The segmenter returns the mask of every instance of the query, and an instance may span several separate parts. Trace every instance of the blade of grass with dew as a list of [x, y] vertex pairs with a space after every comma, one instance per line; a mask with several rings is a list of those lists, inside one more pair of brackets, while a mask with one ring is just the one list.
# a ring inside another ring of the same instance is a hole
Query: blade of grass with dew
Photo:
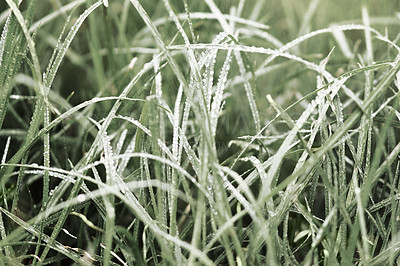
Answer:
[[[32, 234], [38, 238], [40, 234], [41, 233], [28, 224], [16, 216], [4, 209], [0, 207], [0, 211], [4, 213], [6, 215], [12, 220], [26, 230]], [[81, 257], [77, 254], [68, 250], [65, 246], [60, 243], [56, 241], [54, 241], [51, 245], [51, 248], [54, 249], [70, 258], [79, 263], [81, 261]], [[44, 241], [47, 242], [47, 246], [49, 246], [50, 244], [49, 245], [50, 240], [48, 236], [42, 235]]]
[[[368, 115], [362, 116], [360, 124], [361, 124], [360, 132], [358, 141], [357, 154], [357, 160], [362, 161], [366, 160], [366, 167], [365, 171], [368, 172], [371, 149], [371, 130], [372, 128], [371, 117], [372, 109], [367, 110]], [[356, 167], [353, 169], [352, 182], [347, 198], [347, 203], [353, 200], [356, 191], [360, 192], [358, 186], [359, 181], [359, 177], [358, 168]], [[367, 47], [367, 62], [371, 63], [373, 59], [372, 55], [370, 53], [372, 48], [370, 30], [369, 32], [366, 28], [365, 32]], [[370, 93], [371, 87], [372, 72], [367, 71], [366, 74], [365, 97], [368, 97]], [[365, 226], [362, 228], [363, 238], [364, 256], [367, 256], [365, 260], [368, 260], [368, 246], [366, 233]], [[364, 23], [368, 26], [367, 16], [363, 10], [364, 18]], [[345, 244], [345, 241], [342, 241], [342, 247], [343, 251], [348, 250]], [[358, 199], [359, 204], [358, 209], [362, 208], [362, 206], [359, 193], [358, 194]], [[365, 225], [364, 218], [362, 213], [358, 213], [361, 220]], [[342, 229], [344, 234], [345, 227], [344, 224]]]
[[[200, 180], [204, 180], [201, 182], [205, 182], [207, 174], [206, 171], [207, 161], [207, 157], [211, 154], [211, 158], [215, 158], [215, 151], [213, 148], [213, 140], [207, 137], [207, 134], [210, 129], [210, 122], [206, 105], [202, 103], [208, 98], [204, 96], [205, 90], [201, 89], [201, 109], [203, 112], [204, 117], [206, 121], [204, 127], [203, 133], [205, 133], [205, 140], [207, 140], [207, 146], [203, 146], [203, 152], [201, 152], [202, 156], [203, 166], [200, 171]], [[169, 9], [170, 14], [174, 20], [177, 27], [185, 41], [186, 45], [188, 45], [189, 41], [181, 26], [176, 18], [176, 17], [169, 5], [168, 1], [164, 1], [165, 6]], [[199, 71], [194, 56], [193, 52], [189, 48], [189, 61], [192, 67], [194, 67], [194, 73], [195, 77], [198, 82], [200, 81]], [[194, 231], [198, 237], [193, 237], [192, 243], [196, 243], [200, 233], [201, 217], [199, 213], [196, 219], [195, 227]], [[156, 28], [152, 29], [153, 34], [160, 45], [164, 46], [164, 45], [158, 35], [160, 34], [154, 29]], [[231, 252], [229, 247], [227, 245], [228, 260], [233, 261], [232, 256], [229, 255]], [[167, 57], [170, 64], [174, 67], [174, 63], [172, 58]], [[191, 253], [189, 260], [189, 264], [192, 264], [193, 257]], [[187, 86], [185, 81], [183, 84], [185, 89]], [[143, 15], [146, 15], [143, 9]], [[142, 7], [138, 6], [137, 5], [137, 9]], [[224, 242], [227, 240], [223, 237]], [[206, 149], [208, 145], [210, 148]], [[152, 24], [151, 27], [154, 27]], [[134, 3], [133, 1], [130, 2]]]
[[[75, 112], [80, 109], [96, 102], [102, 101], [102, 98], [95, 98], [91, 100], [78, 105], [75, 107], [69, 110], [62, 115], [53, 120], [50, 124], [48, 128], [39, 131], [35, 138], [25, 144], [9, 161], [11, 164], [19, 161], [22, 156], [37, 140], [39, 136], [40, 136], [62, 121], [66, 117], [67, 117]], [[102, 130], [107, 127], [110, 122], [110, 118], [114, 115], [121, 103], [119, 101], [125, 98], [126, 96], [142, 75], [150, 69], [152, 63], [148, 63], [131, 81], [125, 88], [122, 94], [118, 97], [104, 98], [107, 99], [113, 99], [117, 100], [112, 109], [107, 119], [106, 118], [106, 123], [102, 126]], [[92, 147], [89, 151], [84, 159], [92, 158], [96, 146], [100, 139], [95, 139], [94, 143]], [[0, 169], [0, 173], [6, 176], [13, 170], [7, 169], [6, 173], [3, 169]]]
[[[104, 196], [103, 198], [104, 204], [106, 208], [105, 231], [103, 242], [105, 247], [103, 257], [104, 257], [105, 265], [109, 265], [109, 261], [111, 261], [112, 238], [113, 238], [115, 222], [115, 218], [114, 197], [110, 195], [111, 196]], [[106, 131], [102, 138], [102, 143], [104, 150], [104, 163], [106, 170], [106, 184], [109, 185], [118, 184], [116, 175], [116, 171], [113, 158], [113, 153], [108, 135], [107, 136]]]
[[[330, 27], [314, 31], [299, 37], [292, 41], [279, 48], [279, 52], [281, 53], [289, 50], [303, 42], [315, 36], [317, 36], [326, 33], [331, 33], [337, 31], [363, 30], [365, 30], [367, 26], [363, 25], [342, 25], [338, 26], [334, 25]], [[261, 64], [260, 68], [264, 67], [273, 61], [276, 57], [276, 55], [273, 55], [268, 58]], [[382, 35], [377, 31], [371, 28], [368, 30], [370, 30], [378, 36]]]
[[220, 73], [218, 80], [217, 86], [213, 99], [211, 107], [211, 113], [210, 111], [212, 130], [211, 128], [214, 137], [216, 133], [218, 119], [221, 114], [223, 106], [223, 93], [226, 87], [227, 75], [228, 77], [232, 55], [232, 51], [228, 49], [228, 52]]
[[[159, 139], [160, 135], [160, 120], [159, 122], [161, 108], [157, 107], [157, 96], [151, 95], [146, 98], [146, 102], [142, 113], [145, 113], [145, 118], [150, 128], [151, 136], [150, 140], [152, 153], [157, 156], [170, 157], [172, 162], [176, 163], [174, 156], [164, 142]], [[167, 191], [161, 193], [157, 193], [158, 206], [159, 208], [158, 212], [162, 219], [163, 228], [169, 228], [169, 232], [172, 232], [177, 229], [171, 227], [174, 226], [174, 221], [170, 220], [168, 223], [168, 215], [172, 215], [173, 208], [171, 205], [175, 195]], [[172, 180], [170, 168], [158, 162], [154, 162], [154, 170], [156, 179], [162, 182], [166, 182], [171, 183], [175, 190], [177, 185]], [[173, 260], [172, 254], [176, 254], [179, 259], [180, 249], [171, 247], [175, 253], [170, 253], [165, 257], [172, 256], [168, 258]], [[171, 252], [169, 247], [165, 248], [163, 247], [162, 253], [167, 252]]]
[[[181, 83], [187, 96], [192, 95], [191, 91], [193, 88], [189, 86], [178, 66], [174, 59], [162, 40], [161, 36], [154, 24], [149, 17], [147, 13], [142, 6], [137, 0], [130, 0], [146, 24], [149, 28], [158, 45], [166, 56], [168, 62], [180, 83]], [[188, 52], [189, 58], [189, 62], [191, 65], [196, 83], [195, 87], [196, 86], [201, 86], [200, 84], [201, 76], [197, 65], [197, 61], [191, 49], [189, 49]], [[201, 112], [199, 112], [197, 106], [193, 104], [192, 108], [194, 108], [196, 114], [203, 114], [206, 120], [206, 122], [200, 124], [204, 132], [208, 132], [207, 128], [210, 128], [207, 109], [205, 108], [204, 104], [201, 104]], [[180, 33], [187, 43], [190, 42], [178, 22], [176, 24]], [[206, 141], [211, 150], [213, 145], [210, 142], [209, 138], [205, 138]], [[204, 95], [202, 95], [200, 103], [203, 103], [204, 99]], [[175, 14], [170, 12], [171, 17], [176, 17]], [[203, 122], [203, 119], [199, 120]], [[200, 91], [203, 93], [203, 90]]]
[[[52, 212], [57, 210], [61, 210], [65, 208], [66, 206], [70, 206], [70, 204], [67, 200], [67, 202], [60, 204], [60, 207], [55, 207], [45, 212], [47, 213], [43, 213], [43, 215], [47, 215], [48, 211], [52, 211]], [[104, 191], [103, 193], [100, 189], [97, 193], [98, 196], [100, 196], [104, 195]], [[76, 202], [80, 202], [79, 199], [73, 199], [70, 201]], [[103, 186], [106, 186], [101, 182], [97, 184], [99, 184]], [[77, 175], [73, 173], [71, 173], [74, 175]], [[62, 172], [65, 172], [63, 169]], [[87, 179], [87, 178], [88, 177], [84, 178]], [[126, 189], [129, 190], [129, 188]], [[81, 178], [83, 177], [82, 175]], [[61, 171], [60, 169], [59, 171]]]
[[[374, 182], [380, 175], [377, 175], [376, 170], [378, 162], [380, 159], [380, 154], [382, 151], [383, 144], [386, 138], [386, 134], [382, 134], [385, 137], [379, 138], [377, 146], [373, 158], [370, 172], [367, 175], [367, 179], [365, 179], [363, 187], [359, 187], [358, 184], [353, 184], [355, 191], [355, 200], [357, 204], [358, 212], [359, 213], [352, 227], [348, 248], [346, 254], [345, 252], [347, 261], [351, 261], [351, 255], [354, 250], [355, 246], [354, 241], [358, 236], [359, 232], [361, 231], [363, 242], [368, 240], [366, 225], [365, 219], [363, 215], [364, 210], [364, 206], [366, 206], [367, 200], [368, 195], [372, 187]], [[394, 113], [393, 110], [388, 117], [383, 130], [382, 131], [386, 133], [390, 125], [390, 121], [393, 119]], [[363, 260], [367, 262], [369, 261], [369, 252], [368, 247], [363, 246], [364, 249], [362, 253], [364, 256]], [[388, 157], [383, 164], [385, 164], [389, 159]], [[363, 245], [369, 245], [368, 241], [367, 243], [363, 243]], [[370, 174], [374, 172], [374, 175]]]
[[[264, 24], [259, 22], [234, 15], [230, 14], [223, 14], [221, 15], [227, 20], [240, 24], [250, 27], [255, 30], [259, 29], [260, 30], [266, 30], [270, 29], [270, 26]], [[195, 20], [218, 20], [218, 15], [212, 13], [206, 12], [190, 12], [190, 20], [194, 21]], [[170, 19], [168, 18], [161, 18], [153, 20], [154, 25], [157, 26], [161, 25], [165, 23]], [[188, 19], [188, 17], [187, 13], [178, 13], [176, 15], [179, 20], [183, 20]], [[150, 31], [146, 27], [145, 31]], [[193, 42], [191, 43], [195, 43], [197, 42]]]
[[[265, 126], [253, 137], [252, 138], [245, 148], [241, 151], [239, 155], [232, 164], [231, 167], [232, 168], [243, 154], [246, 150], [263, 131], [276, 120], [278, 116], [274, 116], [276, 117], [273, 119]], [[320, 88], [308, 94], [285, 109], [285, 113], [286, 112], [291, 109], [297, 105], [301, 102], [319, 92], [324, 89], [333, 84], [333, 81]], [[352, 76], [362, 72], [368, 69], [373, 69], [376, 67], [372, 66], [368, 66], [370, 67], [361, 68], [350, 71], [340, 76], [338, 79], [346, 78], [350, 78]], [[376, 66], [378, 69], [384, 66], [390, 66], [386, 63], [385, 63], [381, 65], [379, 64]]]
[[18, 151], [11, 159], [9, 159], [7, 163], [10, 167], [6, 168], [1, 168], [0, 173], [6, 181], [7, 180], [12, 171], [13, 167], [12, 165], [18, 162], [26, 153], [40, 138], [44, 136], [44, 134], [62, 122], [63, 120], [79, 111], [79, 110], [84, 108], [88, 106], [102, 101], [117, 100], [123, 100], [144, 101], [141, 99], [133, 99], [121, 97], [104, 97], [100, 98], [94, 98], [88, 101], [82, 103], [70, 109], [58, 117], [51, 121], [48, 127], [39, 130], [37, 134], [20, 149]]
[[[288, 125], [292, 129], [297, 127], [296, 123], [292, 120], [290, 116], [268, 95], [267, 97], [273, 107], [282, 117]], [[328, 190], [328, 194], [331, 193], [335, 194], [334, 191], [332, 184], [332, 179], [329, 179], [329, 171], [324, 171], [317, 163], [316, 167], [324, 183], [324, 184]], [[314, 155], [310, 148], [312, 142], [306, 143], [300, 131], [297, 131], [296, 135], [300, 141], [305, 150], [303, 154], [304, 157], [306, 151], [308, 156], [312, 158]], [[262, 189], [270, 191], [270, 187], [266, 187]], [[300, 165], [302, 160], [299, 160], [298, 164], [295, 166], [297, 167]], [[326, 111], [321, 111], [322, 117]], [[265, 194], [269, 194], [267, 193], [262, 193]], [[282, 218], [278, 218], [281, 219], [282, 221]], [[313, 138], [310, 139], [313, 140]]]
[[[36, 104], [35, 112], [32, 117], [31, 125], [28, 131], [28, 134], [24, 144], [20, 149], [13, 157], [9, 162], [18, 162], [26, 151], [29, 150], [29, 147], [34, 140], [37, 135], [36, 133], [39, 127], [40, 121], [43, 116], [43, 106], [47, 101], [47, 97], [43, 96], [45, 92], [41, 84], [41, 79], [40, 68], [34, 46], [34, 43], [29, 34], [27, 27], [24, 22], [22, 16], [17, 8], [14, 3], [9, 3], [11, 6], [14, 13], [18, 15], [17, 17], [23, 29], [25, 36], [28, 41], [28, 45], [35, 65], [36, 77], [40, 79], [38, 84], [39, 90], [39, 98]], [[85, 13], [87, 14], [82, 15], [80, 20], [78, 20], [75, 33], [73, 29], [70, 33], [69, 37], [62, 47], [63, 48], [59, 53], [54, 62], [51, 68], [47, 68], [50, 70], [45, 74], [44, 81], [44, 85], [47, 89], [50, 87], [62, 58], [65, 54], [67, 48], [71, 42], [76, 32], [79, 28], [79, 22], [81, 25], [86, 16], [90, 14], [90, 12]], [[5, 176], [12, 170], [10, 169], [5, 169], [2, 171], [6, 171]], [[95, 5], [91, 8], [93, 9], [97, 6]], [[42, 132], [45, 134], [47, 132]]]
[[0, 79], [2, 87], [0, 98], [0, 128], [2, 127], [6, 112], [7, 106], [11, 92], [11, 80], [21, 63], [21, 56], [17, 56], [23, 49], [22, 37], [19, 40], [14, 37], [21, 33], [19, 33], [19, 29], [17, 27], [17, 22], [15, 16], [9, 15], [5, 24], [2, 31], [0, 42]]
[[[234, 52], [237, 64], [238, 64], [240, 72], [243, 77], [246, 77], [246, 68], [251, 74], [252, 72], [252, 79], [250, 80], [245, 80], [244, 85], [246, 93], [252, 114], [255, 126], [255, 131], [258, 132], [260, 131], [260, 119], [259, 114], [255, 100], [254, 92], [256, 91], [256, 84], [255, 75], [252, 64], [247, 54], [245, 53], [244, 52], [245, 63], [244, 63], [241, 55], [240, 52], [235, 49]], [[231, 35], [228, 36], [239, 46], [239, 42]]]
[[[22, 16], [14, 2], [7, 2], [14, 15], [10, 14], [2, 33], [0, 45], [1, 50], [0, 61], [0, 78], [4, 86], [0, 98], [1, 105], [0, 106], [1, 110], [0, 115], [0, 127], [1, 129], [5, 116], [8, 102], [11, 91], [11, 80], [17, 71], [20, 65], [24, 48], [23, 38], [14, 38], [14, 35], [20, 35], [20, 30], [18, 24], [22, 29], [29, 47], [30, 52], [35, 65], [34, 70], [36, 71], [36, 75], [40, 80], [40, 68], [34, 48], [33, 42], [27, 30], [25, 22], [22, 17]], [[31, 23], [32, 17], [35, 10], [36, 1], [31, 1], [28, 7], [28, 11], [26, 15], [26, 23]], [[9, 247], [5, 247], [6, 253], [9, 257], [14, 253]], [[18, 183], [20, 183], [23, 176], [23, 172], [21, 172], [18, 177]], [[14, 196], [14, 202], [19, 197], [15, 196], [20, 192], [18, 190]], [[7, 47], [12, 44], [14, 48]], [[7, 51], [6, 56], [3, 57], [5, 51]], [[1, 215], [0, 217], [1, 223], [3, 223]], [[2, 178], [2, 182], [6, 182], [3, 178]], [[11, 57], [7, 57], [8, 54]], [[11, 62], [7, 61], [11, 59]], [[2, 167], [2, 169], [6, 167]]]
[[[7, 233], [5, 225], [3, 219], [2, 215], [0, 213], [0, 235], [2, 240], [6, 239], [7, 237]], [[6, 190], [5, 185], [2, 179], [2, 188], [1, 186], [2, 192], [2, 196], [4, 203], [5, 208], [9, 208], [7, 201], [7, 196], [8, 192]], [[6, 157], [10, 143], [11, 138], [10, 136], [7, 140], [2, 159], [2, 164], [4, 164], [5, 163]], [[13, 251], [7, 244], [5, 247], [5, 255], [10, 256], [8, 257], [13, 257]], [[2, 256], [4, 256], [3, 251], [1, 251], [0, 254]]]
[[[33, 74], [35, 78], [36, 84], [35, 88], [38, 95], [45, 98], [46, 93], [42, 83], [41, 69], [35, 47], [35, 44], [29, 32], [28, 27], [23, 16], [15, 3], [11, 0], [6, 0], [7, 4], [9, 5], [19, 24], [21, 28], [27, 43], [33, 64]], [[33, 11], [37, 1], [32, 1], [30, 5], [32, 11], [27, 14], [28, 16], [27, 20], [29, 23], [29, 17]], [[47, 99], [44, 100], [47, 102]]]
[[[180, 113], [181, 103], [183, 92], [182, 86], [179, 86], [178, 92], [175, 103], [174, 111], [173, 126], [173, 138], [172, 149], [173, 155], [178, 161], [179, 131]], [[179, 235], [177, 221], [177, 198], [173, 195], [171, 195], [170, 210], [170, 231], [171, 235]], [[175, 189], [177, 189], [179, 183], [177, 174], [172, 168], [171, 178], [172, 184]], [[179, 258], [181, 255], [179, 250], [175, 250]], [[179, 161], [176, 162], [179, 163]]]
[[[209, 77], [212, 77], [212, 73], [213, 73], [212, 69], [215, 63], [215, 60], [216, 52], [211, 51], [209, 56], [210, 57], [206, 59], [206, 68], [203, 81], [204, 82], [204, 86], [202, 86], [201, 93], [202, 94], [201, 99], [204, 99], [205, 103], [206, 104], [202, 105], [202, 110], [206, 105], [206, 110], [210, 110], [211, 93], [212, 79]], [[184, 38], [186, 44], [188, 45], [189, 41], [187, 37], [177, 19], [174, 13], [169, 5], [168, 1], [164, 1], [165, 6], [166, 6], [169, 11], [170, 15], [174, 20], [176, 25]], [[210, 123], [207, 113], [206, 111], [206, 117], [207, 123]], [[190, 54], [191, 58], [193, 58], [193, 54], [191, 52]], [[207, 151], [205, 149], [204, 156], [206, 156]], [[210, 129], [210, 127], [205, 126], [207, 127], [206, 128]], [[211, 152], [213, 152], [212, 149]], [[230, 256], [227, 257], [230, 258]], [[228, 250], [229, 252], [229, 247]]]
[[[371, 107], [375, 100], [382, 95], [389, 84], [393, 79], [396, 74], [400, 69], [400, 56], [398, 56], [394, 62], [392, 69], [388, 72], [370, 95], [363, 103], [361, 110], [359, 109], [352, 113], [344, 122], [342, 127], [337, 130], [334, 134], [330, 136], [323, 146], [319, 148], [315, 154], [315, 158], [318, 158], [336, 146], [342, 136], [358, 121], [362, 114], [362, 110]], [[299, 177], [310, 168], [318, 162], [314, 159], [311, 159], [306, 162], [302, 168], [297, 171], [293, 173], [286, 179], [279, 184], [273, 189], [269, 195], [263, 196], [261, 202], [263, 202], [270, 197], [274, 195], [285, 187], [293, 180]]]

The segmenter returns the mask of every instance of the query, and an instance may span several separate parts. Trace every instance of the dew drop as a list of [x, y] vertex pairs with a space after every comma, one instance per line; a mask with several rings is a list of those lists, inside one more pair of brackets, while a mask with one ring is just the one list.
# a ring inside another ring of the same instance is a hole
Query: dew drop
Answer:
[[86, 199], [86, 195], [82, 194], [79, 194], [77, 197], [77, 201], [81, 203], [85, 201]]

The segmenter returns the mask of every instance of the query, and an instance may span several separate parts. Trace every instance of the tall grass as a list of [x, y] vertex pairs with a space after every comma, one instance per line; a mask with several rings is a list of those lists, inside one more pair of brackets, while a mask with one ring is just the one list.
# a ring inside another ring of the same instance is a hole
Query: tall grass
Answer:
[[0, 173], [0, 265], [64, 265], [68, 264], [105, 265], [397, 265], [400, 252], [399, 224], [400, 126], [399, 100], [400, 78], [399, 15], [392, 13], [399, 6], [394, 0], [377, 7], [377, 1], [365, 1], [361, 4], [318, 1], [172, 1], [106, 0], [48, 1], [20, 1], [6, 0], [0, 13], [2, 32], [0, 40], [0, 134], [2, 154]]

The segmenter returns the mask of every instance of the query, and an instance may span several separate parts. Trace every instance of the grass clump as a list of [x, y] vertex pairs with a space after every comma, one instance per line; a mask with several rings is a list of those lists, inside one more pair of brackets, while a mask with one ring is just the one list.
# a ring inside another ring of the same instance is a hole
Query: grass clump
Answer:
[[2, 154], [0, 173], [0, 265], [62, 265], [71, 264], [96, 265], [342, 265], [397, 265], [399, 254], [399, 129], [400, 53], [398, 32], [399, 16], [392, 12], [399, 6], [394, 0], [377, 7], [377, 0], [357, 4], [340, 1], [334, 5], [319, 1], [195, 1], [82, 0], [74, 1], [5, 1], [0, 6], [1, 37], [0, 42], [0, 135]]

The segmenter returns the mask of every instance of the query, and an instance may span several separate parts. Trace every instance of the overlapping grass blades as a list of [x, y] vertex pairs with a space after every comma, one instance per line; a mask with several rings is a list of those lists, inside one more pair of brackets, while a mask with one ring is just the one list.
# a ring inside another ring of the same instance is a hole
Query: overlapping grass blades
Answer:
[[[0, 172], [1, 184], [0, 217], [0, 264], [64, 264], [68, 263], [114, 265], [301, 265], [397, 264], [398, 260], [399, 163], [400, 145], [399, 133], [400, 48], [387, 20], [381, 20], [388, 28], [386, 32], [373, 24], [379, 19], [370, 16], [367, 5], [360, 6], [362, 17], [358, 25], [328, 20], [325, 28], [313, 24], [319, 10], [329, 5], [317, 0], [305, 5], [296, 26], [296, 17], [285, 18], [284, 26], [290, 39], [279, 35], [273, 20], [259, 15], [260, 4], [242, 0], [228, 3], [230, 11], [217, 1], [207, 0], [197, 3], [164, 1], [54, 1], [57, 8], [45, 12], [34, 6], [49, 7], [46, 2], [29, 1], [26, 10], [11, 0], [5, 0], [11, 12], [4, 24], [0, 42], [0, 137], [4, 141]], [[288, 2], [283, 3], [284, 13], [293, 15], [297, 12]], [[45, 35], [56, 41], [49, 54]], [[25, 139], [17, 138], [12, 132], [18, 132]], [[326, 42], [326, 47], [320, 51], [320, 42]]]

